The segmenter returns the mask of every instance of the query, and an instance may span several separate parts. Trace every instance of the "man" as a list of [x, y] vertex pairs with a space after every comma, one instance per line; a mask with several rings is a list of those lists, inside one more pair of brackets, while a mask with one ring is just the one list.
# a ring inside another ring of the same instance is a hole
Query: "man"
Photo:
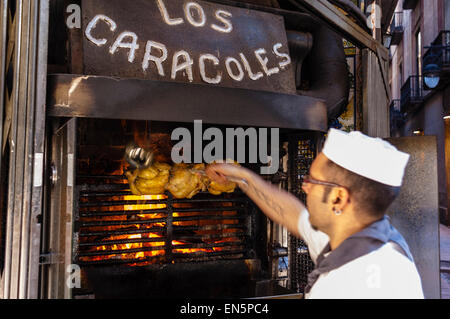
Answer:
[[244, 181], [237, 183], [269, 218], [287, 228], [292, 234], [301, 238], [307, 243], [311, 257], [317, 267], [308, 277], [308, 285], [305, 290], [305, 298], [423, 298], [421, 280], [406, 242], [396, 229], [390, 225], [389, 220], [385, 213], [398, 194], [409, 155], [399, 151], [390, 144], [378, 138], [371, 138], [358, 132], [346, 133], [331, 128], [322, 151], [316, 158], [310, 167], [309, 176], [304, 176], [302, 187], [306, 194], [306, 206], [294, 196], [266, 182], [256, 174], [247, 169], [227, 164], [216, 164], [208, 166], [207, 173], [210, 178], [223, 183], [227, 178]]

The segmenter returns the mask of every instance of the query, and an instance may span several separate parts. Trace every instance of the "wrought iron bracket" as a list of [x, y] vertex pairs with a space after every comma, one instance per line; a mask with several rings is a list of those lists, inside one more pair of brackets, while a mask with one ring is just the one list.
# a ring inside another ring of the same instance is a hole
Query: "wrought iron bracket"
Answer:
[[64, 256], [61, 254], [53, 252], [48, 252], [50, 253], [45, 253], [40, 255], [39, 260], [39, 264], [41, 265], [45, 265], [60, 264], [64, 263]]

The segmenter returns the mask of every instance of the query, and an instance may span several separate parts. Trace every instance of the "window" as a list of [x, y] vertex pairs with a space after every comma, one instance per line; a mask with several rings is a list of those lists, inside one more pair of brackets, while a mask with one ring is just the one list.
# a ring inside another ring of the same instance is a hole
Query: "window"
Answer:
[[417, 70], [416, 74], [420, 76], [422, 75], [422, 38], [420, 30], [416, 33], [416, 72]]

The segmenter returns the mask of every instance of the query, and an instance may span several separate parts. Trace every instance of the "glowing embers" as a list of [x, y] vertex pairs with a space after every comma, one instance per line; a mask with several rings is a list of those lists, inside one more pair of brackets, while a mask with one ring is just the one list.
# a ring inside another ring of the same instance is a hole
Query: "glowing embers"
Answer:
[[168, 194], [136, 196], [131, 194], [125, 183], [100, 185], [79, 185], [80, 193], [78, 227], [78, 248], [76, 258], [81, 265], [108, 264], [126, 264], [137, 266], [159, 263], [172, 263], [180, 261], [195, 261], [228, 258], [242, 258], [246, 255], [247, 225], [248, 214], [246, 210], [247, 198], [240, 194], [229, 194], [228, 199], [201, 193], [197, 199], [174, 199]]
[[129, 192], [113, 192], [114, 196], [109, 196], [108, 192], [89, 193], [81, 194], [79, 203], [80, 209], [79, 250], [78, 257], [80, 262], [99, 263], [107, 261], [124, 263], [142, 260], [147, 262], [151, 259], [164, 256], [166, 243], [165, 237], [167, 214], [166, 210], [167, 204], [160, 202], [168, 197], [164, 195], [141, 196], [125, 195]]

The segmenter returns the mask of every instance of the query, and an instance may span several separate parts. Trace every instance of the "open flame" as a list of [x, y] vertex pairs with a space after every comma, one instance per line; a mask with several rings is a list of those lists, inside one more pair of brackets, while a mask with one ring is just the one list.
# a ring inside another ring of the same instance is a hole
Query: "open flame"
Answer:
[[[147, 230], [153, 227], [159, 227], [163, 229], [167, 225], [164, 219], [167, 213], [155, 212], [151, 211], [156, 210], [167, 209], [166, 204], [150, 204], [143, 202], [150, 200], [158, 200], [167, 199], [166, 195], [161, 194], [159, 195], [126, 195], [112, 198], [115, 201], [133, 201], [133, 204], [126, 204], [122, 206], [105, 207], [105, 212], [118, 211], [123, 210], [123, 214], [110, 216], [106, 214], [103, 216], [84, 219], [84, 221], [115, 221], [119, 222], [113, 226], [94, 226], [98, 230], [103, 230], [114, 231], [124, 229], [134, 229], [132, 234], [119, 234], [106, 237], [101, 240], [105, 244], [93, 246], [90, 251], [104, 252], [106, 254], [79, 257], [84, 261], [90, 261], [115, 260], [119, 259], [124, 260], [133, 260], [131, 266], [151, 264], [157, 260], [150, 261], [148, 257], [159, 257], [164, 258], [166, 251], [164, 235]], [[198, 219], [183, 221], [174, 221], [173, 226], [192, 226], [201, 227], [201, 230], [193, 231], [202, 238], [203, 244], [209, 244], [208, 248], [194, 247], [187, 248], [182, 246], [193, 246], [188, 240], [179, 240], [175, 239], [171, 241], [172, 247], [172, 253], [181, 254], [207, 253], [223, 251], [224, 247], [214, 247], [214, 244], [220, 244], [237, 240], [232, 237], [210, 239], [212, 238], [207, 236], [218, 232], [217, 229], [209, 230], [208, 226], [238, 224], [237, 220], [232, 218], [236, 215], [236, 211], [226, 211], [221, 213], [225, 216], [230, 216], [229, 220], [218, 220]], [[173, 218], [195, 216], [199, 213], [193, 212], [185, 212], [181, 213], [173, 212]], [[140, 224], [136, 223], [129, 224], [125, 223], [129, 220], [129, 215], [138, 222], [149, 222]], [[230, 229], [224, 229], [220, 232], [227, 233], [231, 233], [236, 230]], [[153, 223], [151, 221], [159, 218], [160, 220]], [[130, 215], [127, 212], [135, 212]], [[156, 240], [161, 237], [160, 241]], [[139, 201], [143, 201], [142, 205]], [[123, 226], [120, 222], [124, 222]]]

